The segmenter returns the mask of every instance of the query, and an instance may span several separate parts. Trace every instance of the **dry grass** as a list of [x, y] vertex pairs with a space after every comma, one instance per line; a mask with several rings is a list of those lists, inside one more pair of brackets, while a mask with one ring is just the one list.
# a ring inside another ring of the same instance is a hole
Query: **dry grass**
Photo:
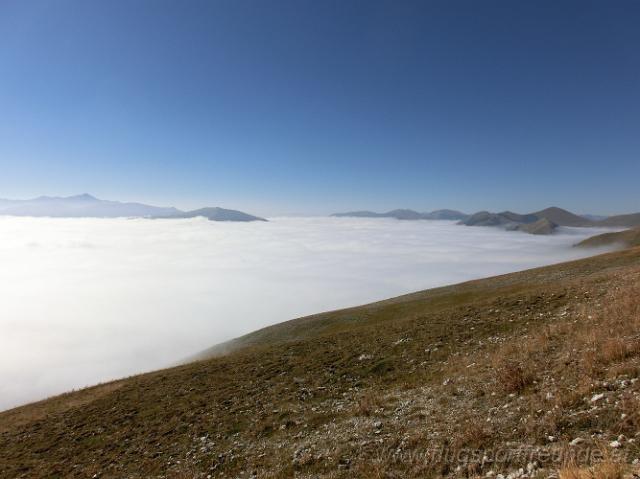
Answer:
[[101, 384], [61, 395], [48, 399], [0, 413], [0, 432], [26, 424], [32, 423], [47, 417], [47, 416], [59, 413], [72, 409], [84, 406], [108, 394], [112, 393], [118, 389], [123, 385], [123, 381], [115, 381], [107, 383]]
[[454, 445], [455, 449], [470, 448], [478, 448], [483, 446], [491, 436], [491, 431], [485, 422], [479, 419], [468, 419], [463, 421], [455, 437]]
[[507, 359], [502, 365], [498, 367], [497, 372], [498, 375], [497, 380], [506, 393], [520, 393], [534, 382], [535, 378], [535, 371], [532, 365], [528, 362], [523, 362]]
[[380, 410], [384, 403], [382, 399], [381, 394], [378, 389], [374, 389], [366, 392], [357, 399], [357, 406], [355, 412], [356, 415], [367, 416], [365, 417], [373, 416], [376, 412]]
[[575, 465], [567, 466], [559, 470], [558, 479], [623, 479], [624, 468], [621, 464], [614, 462], [606, 461], [590, 467], [580, 467]]

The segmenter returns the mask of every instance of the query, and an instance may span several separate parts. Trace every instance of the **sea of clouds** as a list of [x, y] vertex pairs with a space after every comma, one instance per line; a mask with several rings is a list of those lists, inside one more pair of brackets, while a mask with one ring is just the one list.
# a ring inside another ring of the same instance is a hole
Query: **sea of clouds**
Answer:
[[275, 218], [267, 223], [217, 223], [200, 218], [172, 220], [124, 219], [61, 219], [0, 217], [0, 410], [76, 388], [169, 365], [217, 343], [270, 324], [307, 314], [363, 303], [426, 288], [543, 265], [588, 255], [588, 251], [572, 249], [571, 245], [600, 230], [566, 228], [551, 236], [537, 236], [491, 228], [459, 226], [447, 221], [401, 221], [390, 219], [312, 218]]

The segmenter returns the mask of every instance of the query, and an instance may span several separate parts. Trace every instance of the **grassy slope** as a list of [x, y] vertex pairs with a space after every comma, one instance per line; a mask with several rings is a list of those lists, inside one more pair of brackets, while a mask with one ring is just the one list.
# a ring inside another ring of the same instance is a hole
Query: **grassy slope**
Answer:
[[[639, 372], [640, 248], [578, 261], [425, 291], [359, 307], [302, 318], [264, 329], [235, 341], [238, 349], [225, 356], [135, 377], [73, 393], [0, 414], [0, 477], [204, 477], [248, 477], [253, 471], [260, 477], [419, 477], [513, 471], [531, 460], [513, 456], [499, 464], [463, 463], [449, 456], [427, 461], [422, 454], [436, 447], [458, 452], [465, 448], [526, 447], [533, 451], [565, 450], [568, 442], [577, 436], [585, 439], [584, 445], [609, 441], [622, 433], [631, 439], [640, 426], [637, 377]], [[640, 454], [634, 442], [621, 438], [629, 459]], [[561, 466], [549, 460], [538, 459], [545, 472]], [[590, 399], [595, 393], [605, 394], [595, 405]]]
[[[322, 335], [374, 326], [378, 323], [400, 318], [407, 319], [423, 313], [427, 309], [432, 312], [465, 303], [472, 304], [488, 298], [496, 291], [502, 293], [524, 291], [530, 288], [529, 281], [555, 281], [563, 278], [568, 274], [580, 274], [589, 273], [606, 266], [601, 257], [595, 257], [584, 260], [487, 278], [444, 287], [430, 289], [356, 307], [322, 313], [295, 319], [269, 326], [223, 344], [217, 345], [199, 355], [199, 359], [207, 359], [239, 349], [256, 346], [272, 345], [300, 340], [311, 339]], [[610, 255], [605, 258], [613, 259], [614, 263], [627, 260], [627, 256]]]

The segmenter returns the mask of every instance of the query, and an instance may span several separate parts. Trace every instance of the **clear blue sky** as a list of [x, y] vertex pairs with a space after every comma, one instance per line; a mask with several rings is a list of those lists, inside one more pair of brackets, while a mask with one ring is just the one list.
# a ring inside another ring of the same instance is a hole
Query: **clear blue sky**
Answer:
[[555, 204], [581, 212], [608, 213], [640, 211], [640, 1], [354, 1], [295, 0], [123, 1], [5, 0], [0, 3], [0, 197], [23, 198], [42, 194], [65, 195], [86, 192], [109, 199], [138, 200], [181, 207], [226, 206], [260, 214], [323, 214], [341, 210], [409, 207], [421, 210], [449, 207], [471, 212], [479, 209], [529, 211]]

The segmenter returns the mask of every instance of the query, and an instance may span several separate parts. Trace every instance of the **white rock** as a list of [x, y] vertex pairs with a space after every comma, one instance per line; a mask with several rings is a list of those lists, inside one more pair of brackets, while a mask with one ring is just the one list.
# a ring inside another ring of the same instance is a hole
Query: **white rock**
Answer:
[[591, 403], [596, 402], [604, 398], [604, 393], [599, 393], [601, 394], [595, 394], [591, 399]]
[[580, 437], [578, 437], [574, 439], [568, 444], [571, 446], [576, 446], [584, 442], [584, 439]]
[[623, 445], [617, 440], [615, 440], [609, 443], [610, 448], [611, 447], [616, 449], [621, 447]]

